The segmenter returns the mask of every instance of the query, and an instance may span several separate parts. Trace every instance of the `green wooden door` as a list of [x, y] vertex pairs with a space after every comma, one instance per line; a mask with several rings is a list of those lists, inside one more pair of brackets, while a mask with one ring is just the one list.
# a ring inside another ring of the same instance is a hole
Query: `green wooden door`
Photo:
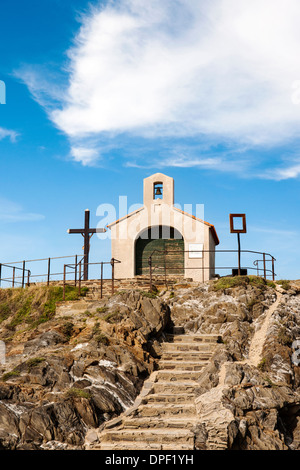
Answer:
[[139, 238], [136, 243], [136, 275], [149, 274], [149, 258], [152, 254], [152, 258], [153, 274], [164, 274], [166, 269], [166, 275], [184, 275], [184, 239], [161, 239], [163, 238], [155, 239], [145, 239]]

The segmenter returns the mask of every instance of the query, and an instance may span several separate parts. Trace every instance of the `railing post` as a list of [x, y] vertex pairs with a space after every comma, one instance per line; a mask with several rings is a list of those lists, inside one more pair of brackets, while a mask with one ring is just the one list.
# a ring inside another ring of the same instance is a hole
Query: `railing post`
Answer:
[[114, 266], [115, 262], [114, 258], [111, 259], [112, 273], [112, 296], [114, 293]]
[[27, 281], [27, 286], [30, 287], [30, 278], [31, 272], [32, 271], [28, 270]]
[[167, 274], [166, 259], [166, 248], [164, 251], [164, 270], [165, 282], [166, 288], [168, 288], [167, 283]]
[[77, 264], [78, 262], [77, 255], [75, 255], [75, 274], [74, 272], [75, 280], [75, 288], [77, 285]]
[[15, 283], [15, 267], [13, 267], [13, 275], [12, 286], [14, 289]]
[[82, 260], [79, 263], [79, 274], [78, 289], [79, 297], [81, 294], [81, 278]]
[[241, 269], [241, 255], [240, 238], [240, 233], [237, 234], [238, 242], [238, 274], [240, 277]]
[[150, 256], [149, 259], [148, 264], [149, 262], [149, 271], [150, 287], [150, 292], [152, 292], [152, 286], [153, 288], [152, 281], [152, 256]]
[[25, 284], [25, 261], [23, 261], [23, 265], [22, 278], [22, 288], [24, 288]]
[[63, 278], [63, 301], [65, 301], [65, 290], [66, 274], [66, 265], [64, 265]]
[[275, 268], [274, 263], [274, 259], [272, 256], [272, 280], [275, 281]]
[[263, 261], [264, 273], [264, 277], [266, 280], [266, 260], [265, 253], [263, 253]]
[[100, 292], [100, 297], [102, 300], [103, 296], [103, 262], [101, 262], [101, 277]]
[[48, 258], [48, 268], [47, 281], [47, 285], [49, 288], [50, 280], [50, 276], [51, 262], [51, 258]]

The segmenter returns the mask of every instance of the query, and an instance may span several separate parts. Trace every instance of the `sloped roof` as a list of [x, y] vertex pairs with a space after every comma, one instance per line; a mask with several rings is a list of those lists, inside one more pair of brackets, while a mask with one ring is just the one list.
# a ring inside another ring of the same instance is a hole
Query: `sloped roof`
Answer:
[[[173, 206], [173, 209], [202, 223], [209, 227], [210, 229], [216, 245], [219, 245], [220, 242], [216, 231], [214, 225], [213, 225], [194, 216], [184, 211]], [[107, 225], [107, 226], [110, 230], [112, 226], [117, 224], [126, 219], [127, 218], [131, 217], [140, 212], [145, 208], [143, 207], [140, 208], [111, 223]]]
[[173, 207], [174, 209], [183, 214], [192, 218], [194, 218], [193, 219], [205, 224], [205, 225], [209, 226], [216, 245], [219, 245], [220, 242], [216, 231], [214, 225], [211, 224], [205, 221], [190, 214], [182, 210], [175, 207]]
[[124, 220], [127, 218], [131, 217], [136, 214], [143, 210], [144, 210], [144, 206], [130, 213], [115, 221], [107, 225], [107, 226], [109, 229], [114, 225], [115, 225]]

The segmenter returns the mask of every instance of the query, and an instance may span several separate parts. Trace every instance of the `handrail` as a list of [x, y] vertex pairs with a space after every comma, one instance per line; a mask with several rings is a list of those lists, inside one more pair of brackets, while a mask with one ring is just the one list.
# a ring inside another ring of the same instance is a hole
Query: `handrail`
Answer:
[[65, 291], [67, 283], [66, 282], [66, 268], [68, 267], [74, 270], [74, 274], [75, 288], [77, 285], [77, 266], [79, 270], [78, 285], [78, 292], [81, 296], [81, 285], [83, 269], [82, 270], [82, 265], [86, 266], [97, 265], [101, 265], [100, 278], [100, 298], [103, 299], [103, 269], [104, 265], [111, 265], [111, 292], [113, 296], [115, 289], [115, 272], [114, 268], [115, 264], [121, 263], [121, 261], [113, 258], [109, 261], [105, 262], [99, 262], [85, 263], [84, 256], [77, 264], [73, 265], [64, 265], [63, 282], [63, 300], [65, 300]]
[[[1, 286], [1, 281], [11, 283], [14, 288], [16, 283], [21, 285], [23, 288], [25, 285], [25, 277], [27, 277], [27, 281], [26, 285], [30, 285], [30, 279], [40, 277], [47, 276], [47, 284], [49, 287], [51, 276], [55, 276], [62, 275], [62, 272], [51, 272], [51, 262], [54, 260], [65, 259], [70, 258], [74, 258], [76, 264], [79, 255], [70, 255], [66, 256], [53, 257], [29, 260], [18, 261], [7, 263], [0, 263], [0, 284]], [[47, 261], [47, 272], [40, 274], [33, 274], [31, 270], [25, 267], [29, 263], [40, 262], [43, 261]], [[6, 276], [2, 278], [2, 267], [8, 269], [12, 270], [12, 276], [10, 277]], [[22, 271], [22, 276], [16, 276], [16, 270]], [[22, 278], [22, 283], [15, 280]], [[14, 266], [22, 263], [22, 267]]]
[[[256, 266], [258, 275], [260, 271], [263, 271], [263, 276], [265, 279], [269, 276], [271, 276], [274, 282], [276, 276], [275, 269], [275, 264], [276, 258], [269, 253], [253, 251], [254, 250], [201, 250], [202, 256], [206, 253], [212, 253], [216, 254], [221, 253], [248, 253], [253, 254], [262, 255], [263, 259], [261, 260], [255, 260], [253, 264]], [[179, 250], [159, 250], [155, 249], [151, 254], [148, 259], [149, 268], [150, 284], [150, 290], [152, 290], [153, 284], [153, 274], [157, 268], [164, 269], [165, 280], [167, 283], [167, 277], [166, 273], [167, 269], [166, 264], [166, 254], [171, 253], [177, 253]], [[164, 266], [153, 266], [153, 260], [152, 258], [155, 253], [159, 253], [164, 254]], [[207, 269], [212, 269], [212, 266], [203, 266], [204, 257], [203, 260], [201, 266], [197, 267], [193, 266], [190, 267], [184, 266], [184, 270]], [[235, 266], [213, 266], [213, 270], [227, 269], [235, 269]], [[263, 268], [258, 268], [258, 262], [263, 262]], [[271, 269], [267, 269], [267, 263], [271, 263], [272, 265]], [[256, 269], [252, 267], [246, 267], [243, 269], [252, 270]], [[183, 253], [190, 253], [190, 250], [183, 250]]]

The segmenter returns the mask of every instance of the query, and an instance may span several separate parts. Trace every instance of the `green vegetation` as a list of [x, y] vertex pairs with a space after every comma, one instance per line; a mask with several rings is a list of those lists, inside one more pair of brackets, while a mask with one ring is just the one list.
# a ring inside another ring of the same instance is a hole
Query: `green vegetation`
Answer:
[[96, 312], [99, 313], [106, 313], [108, 311], [108, 307], [100, 307], [96, 309]]
[[7, 319], [9, 316], [11, 312], [10, 306], [9, 306], [8, 302], [4, 302], [0, 304], [0, 323]]
[[281, 285], [281, 287], [285, 290], [289, 290], [291, 287], [290, 281], [288, 280], [279, 280], [275, 282], [278, 283], [276, 284]]
[[286, 328], [285, 327], [281, 327], [279, 331], [277, 336], [278, 340], [279, 343], [284, 346], [291, 346], [291, 345], [293, 341], [292, 337], [288, 333]]
[[145, 297], [153, 299], [157, 298], [158, 292], [151, 291], [147, 292], [145, 291], [141, 291], [141, 295]]
[[113, 324], [111, 323], [116, 323], [122, 320], [123, 316], [122, 315], [119, 311], [115, 311], [110, 313], [104, 317], [103, 316], [103, 320], [107, 322], [108, 323]]
[[239, 287], [246, 287], [247, 285], [251, 285], [263, 288], [267, 286], [275, 288], [275, 284], [271, 281], [268, 281], [263, 278], [257, 276], [253, 276], [249, 275], [250, 276], [238, 276], [230, 277], [232, 276], [224, 277], [219, 279], [214, 283], [213, 288], [216, 291], [232, 288]]
[[[63, 302], [63, 288], [59, 286], [32, 286], [24, 289], [20, 288], [12, 289], [0, 289], [0, 323], [6, 320], [11, 320], [6, 325], [7, 329], [14, 331], [16, 327], [22, 324], [26, 324], [30, 328], [35, 328], [40, 324], [48, 321], [55, 315], [56, 309], [56, 302]], [[77, 288], [70, 286], [66, 286], [65, 293], [65, 301], [78, 300], [80, 297]], [[85, 296], [86, 290], [82, 292]]]
[[11, 371], [10, 371], [4, 374], [3, 375], [1, 379], [4, 383], [5, 382], [11, 378], [16, 377], [18, 377], [20, 375], [20, 371], [16, 369]]
[[98, 345], [102, 344], [104, 345], [108, 345], [109, 343], [109, 341], [107, 337], [101, 332], [100, 327], [100, 323], [98, 322], [96, 322], [93, 328], [92, 332], [94, 340], [96, 341]]
[[266, 371], [270, 369], [271, 365], [272, 362], [270, 357], [263, 357], [261, 361], [260, 362], [257, 367], [262, 371]]
[[73, 387], [74, 388], [70, 388], [65, 394], [65, 397], [68, 398], [81, 398], [90, 399], [91, 397], [90, 393], [81, 389], [80, 389]]
[[68, 321], [63, 324], [61, 330], [62, 332], [66, 337], [68, 341], [71, 337], [73, 333], [74, 325], [72, 322]]
[[41, 363], [45, 361], [45, 358], [41, 357], [35, 357], [37, 358], [33, 358], [27, 361], [28, 371], [29, 373], [31, 370], [31, 369], [37, 366]]

